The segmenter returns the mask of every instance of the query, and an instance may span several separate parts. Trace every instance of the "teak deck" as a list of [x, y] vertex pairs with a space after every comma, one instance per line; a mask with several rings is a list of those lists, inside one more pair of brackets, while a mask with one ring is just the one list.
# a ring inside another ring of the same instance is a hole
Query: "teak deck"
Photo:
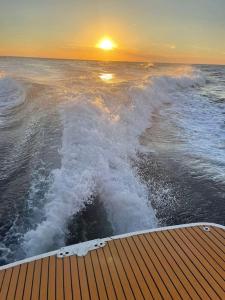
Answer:
[[0, 300], [9, 299], [39, 299], [76, 300], [97, 299], [106, 300], [125, 299], [129, 300], [134, 299], [225, 299], [225, 227], [213, 224], [192, 224], [185, 226], [177, 226], [164, 228], [108, 238], [97, 241], [99, 247], [94, 245], [95, 250], [89, 250], [85, 256], [77, 256], [72, 253], [82, 254], [86, 243], [74, 245], [74, 253], [72, 246], [60, 250], [5, 266], [0, 268]]

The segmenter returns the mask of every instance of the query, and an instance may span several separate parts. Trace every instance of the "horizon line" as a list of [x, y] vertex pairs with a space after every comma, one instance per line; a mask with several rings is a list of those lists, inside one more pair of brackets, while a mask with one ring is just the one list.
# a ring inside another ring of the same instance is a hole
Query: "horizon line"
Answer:
[[162, 64], [166, 64], [185, 65], [201, 65], [210, 66], [208, 65], [217, 66], [225, 66], [225, 63], [218, 64], [210, 63], [194, 63], [176, 62], [172, 62], [166, 61], [162, 62], [156, 61], [143, 61], [139, 60], [135, 61], [123, 60], [105, 60], [91, 59], [71, 58], [50, 57], [33, 56], [7, 55], [6, 55], [0, 55], [0, 58], [22, 58], [27, 59], [25, 58], [35, 59], [62, 60], [82, 61], [104, 62], [109, 62], [114, 63], [112, 62], [127, 63], [145, 63]]
[[150, 61], [135, 61], [117, 60], [104, 60], [90, 59], [72, 58], [46, 57], [30, 56], [26, 56], [8, 55], [0, 55], [0, 58], [13, 58], [32, 59], [37, 59], [56, 60], [63, 60], [80, 61], [84, 61], [103, 62], [113, 62], [136, 63], [144, 63], [163, 64], [174, 64], [185, 65], [183, 64], [190, 65], [204, 65], [225, 66], [225, 63], [213, 64], [215, 63], [194, 63], [176, 62], [172, 62], [166, 61], [168, 62]]

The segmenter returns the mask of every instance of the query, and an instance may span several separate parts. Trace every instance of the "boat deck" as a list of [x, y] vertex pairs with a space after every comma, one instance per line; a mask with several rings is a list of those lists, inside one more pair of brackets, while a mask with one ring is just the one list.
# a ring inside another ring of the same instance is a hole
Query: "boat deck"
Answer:
[[129, 300], [134, 299], [225, 299], [225, 227], [213, 224], [192, 224], [185, 226], [178, 226], [163, 228], [152, 231], [146, 231], [83, 243], [68, 247], [36, 257], [5, 266], [0, 268], [0, 299], [20, 299], [61, 300], [112, 299], [125, 299]]

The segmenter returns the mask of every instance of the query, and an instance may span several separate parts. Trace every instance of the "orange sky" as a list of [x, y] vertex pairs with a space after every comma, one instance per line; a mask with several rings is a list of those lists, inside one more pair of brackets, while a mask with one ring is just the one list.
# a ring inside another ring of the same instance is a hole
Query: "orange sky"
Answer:
[[[225, 0], [191, 0], [187, 1], [175, 0], [104, 0], [84, 0], [63, 0], [30, 0], [10, 1], [0, 0], [0, 56], [21, 56], [104, 60], [146, 61], [225, 64], [225, 20], [224, 16], [225, 6]], [[119, 47], [111, 51], [104, 51], [95, 47], [97, 42], [105, 35], [110, 36]]]

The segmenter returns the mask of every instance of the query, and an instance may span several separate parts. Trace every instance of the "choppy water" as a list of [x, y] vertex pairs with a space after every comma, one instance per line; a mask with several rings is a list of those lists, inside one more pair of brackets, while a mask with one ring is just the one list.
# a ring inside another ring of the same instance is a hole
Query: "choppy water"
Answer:
[[165, 225], [202, 221], [225, 224], [225, 67], [216, 66], [155, 65], [144, 63], [121, 63], [5, 58], [0, 58], [0, 248], [1, 264], [61, 247], [65, 245], [99, 237]]

